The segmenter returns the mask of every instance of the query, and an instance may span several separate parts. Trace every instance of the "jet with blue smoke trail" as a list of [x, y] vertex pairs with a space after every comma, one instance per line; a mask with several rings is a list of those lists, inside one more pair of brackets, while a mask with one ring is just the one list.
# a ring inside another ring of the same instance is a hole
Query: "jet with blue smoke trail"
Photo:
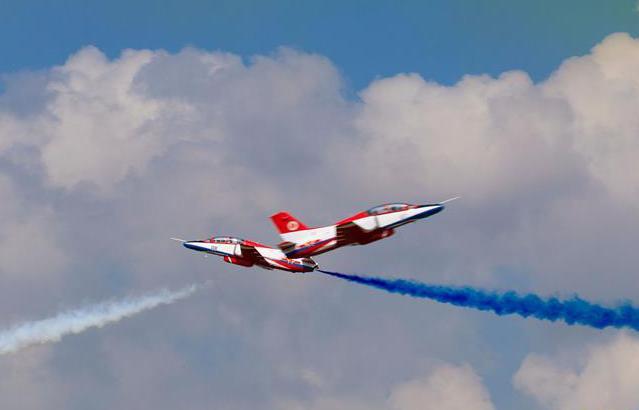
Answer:
[[599, 329], [610, 327], [619, 328], [628, 328], [639, 331], [639, 309], [627, 302], [621, 304], [616, 307], [604, 307], [577, 297], [563, 300], [554, 297], [544, 298], [534, 294], [520, 295], [512, 291], [501, 293], [482, 290], [469, 287], [454, 287], [428, 284], [412, 280], [374, 277], [319, 270], [325, 274], [392, 293], [433, 300], [442, 303], [485, 311], [490, 311], [498, 315], [516, 315], [551, 321], [562, 321], [570, 325], [578, 324]]
[[[393, 204], [384, 205], [362, 212], [328, 227], [309, 228], [286, 212], [275, 214], [271, 218], [285, 241], [279, 245], [282, 251], [255, 242], [229, 237], [215, 237], [202, 241], [186, 241], [174, 238], [190, 249], [223, 257], [224, 261], [248, 267], [255, 265], [268, 269], [278, 269], [296, 272], [311, 272], [315, 270], [328, 275], [394, 293], [485, 311], [490, 311], [498, 315], [518, 315], [525, 318], [531, 317], [551, 321], [562, 321], [570, 325], [578, 324], [600, 329], [609, 327], [639, 329], [639, 309], [627, 302], [614, 307], [606, 307], [587, 301], [576, 296], [564, 300], [554, 297], [544, 298], [534, 294], [521, 295], [511, 291], [501, 293], [466, 287], [457, 287], [428, 284], [412, 280], [363, 276], [322, 270], [309, 256], [323, 253], [341, 246], [366, 244], [393, 235], [393, 228], [442, 212], [444, 203], [457, 198], [453, 198], [438, 204], [423, 205]], [[300, 259], [288, 259], [294, 255]]]

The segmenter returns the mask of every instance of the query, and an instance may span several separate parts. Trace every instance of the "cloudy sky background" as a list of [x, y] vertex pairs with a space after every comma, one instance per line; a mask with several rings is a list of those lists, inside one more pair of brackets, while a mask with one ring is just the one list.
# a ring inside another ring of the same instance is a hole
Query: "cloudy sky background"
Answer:
[[189, 253], [167, 239], [172, 236], [196, 239], [214, 235], [234, 235], [274, 244], [279, 241], [266, 216], [285, 208], [310, 225], [325, 224], [386, 201], [432, 202], [457, 195], [464, 196], [434, 218], [405, 228], [388, 240], [317, 257], [321, 266], [340, 271], [414, 278], [429, 282], [569, 296], [575, 293], [603, 303], [638, 299], [639, 183], [639, 64], [638, 15], [632, 1], [611, 5], [569, 2], [574, 7], [493, 2], [481, 10], [463, 1], [394, 8], [387, 3], [302, 8], [281, 3], [202, 6], [193, 1], [183, 10], [171, 2], [161, 7], [139, 2], [125, 13], [120, 2], [86, 9], [70, 1], [55, 9], [47, 2], [2, 5], [0, 124], [0, 326], [46, 317], [75, 306], [213, 279], [211, 287], [171, 306], [164, 306], [111, 326], [0, 357], [0, 395], [5, 409], [136, 409], [356, 409], [626, 409], [639, 406], [639, 338], [633, 332], [603, 331], [493, 315], [387, 294], [319, 275], [298, 276], [236, 267]]

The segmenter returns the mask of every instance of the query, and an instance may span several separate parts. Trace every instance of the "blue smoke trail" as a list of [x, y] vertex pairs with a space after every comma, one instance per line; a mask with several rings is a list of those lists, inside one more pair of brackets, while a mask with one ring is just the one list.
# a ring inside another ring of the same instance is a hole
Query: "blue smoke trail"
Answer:
[[319, 270], [322, 273], [357, 283], [384, 290], [393, 293], [434, 300], [439, 302], [486, 311], [491, 311], [499, 316], [516, 314], [525, 318], [532, 317], [542, 320], [556, 321], [560, 320], [570, 325], [578, 324], [600, 329], [611, 327], [619, 328], [624, 327], [639, 331], [639, 310], [627, 302], [615, 308], [607, 308], [587, 301], [575, 296], [570, 299], [562, 300], [552, 297], [544, 299], [534, 294], [520, 295], [512, 291], [502, 293], [479, 290], [469, 287], [455, 287], [426, 284], [412, 280], [372, 277]]

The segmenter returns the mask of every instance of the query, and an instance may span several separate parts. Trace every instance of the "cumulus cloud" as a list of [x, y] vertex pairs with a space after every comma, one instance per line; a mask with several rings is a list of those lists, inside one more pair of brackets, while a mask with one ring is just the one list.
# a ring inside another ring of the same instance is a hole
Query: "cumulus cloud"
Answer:
[[[24, 278], [42, 280], [46, 283], [48, 277], [62, 270], [67, 264], [67, 255], [57, 241], [57, 232], [60, 228], [55, 218], [54, 210], [48, 204], [40, 205], [29, 201], [11, 179], [0, 172], [0, 237], [0, 274], [6, 280], [13, 280]], [[37, 258], [32, 254], [37, 250]]]
[[439, 364], [431, 370], [427, 376], [406, 381], [392, 386], [385, 401], [368, 397], [359, 397], [344, 395], [329, 395], [325, 392], [321, 392], [310, 400], [284, 400], [278, 403], [277, 407], [288, 410], [307, 409], [319, 410], [340, 409], [356, 410], [361, 409], [412, 410], [434, 409], [451, 410], [463, 410], [467, 409], [484, 410], [495, 410], [491, 399], [480, 378], [469, 364], [457, 366], [449, 364]]
[[[114, 185], [131, 175], [141, 174], [151, 160], [166, 151], [169, 146], [181, 141], [207, 140], [244, 149], [248, 159], [259, 161], [265, 155], [255, 155], [255, 145], [269, 150], [285, 130], [286, 143], [296, 148], [313, 144], [306, 127], [324, 119], [327, 115], [315, 110], [319, 104], [337, 103], [338, 107], [330, 110], [332, 119], [339, 115], [338, 108], [345, 105], [336, 89], [340, 82], [336, 70], [323, 58], [282, 49], [276, 58], [256, 57], [249, 68], [237, 56], [221, 53], [209, 53], [188, 49], [176, 55], [146, 50], [127, 50], [117, 59], [111, 61], [95, 47], [86, 47], [70, 57], [64, 65], [53, 68], [46, 86], [46, 103], [38, 115], [21, 120], [6, 113], [0, 119], [0, 149], [18, 141], [32, 142], [42, 144], [41, 153], [48, 181], [52, 186], [70, 189], [80, 184], [91, 184], [102, 193], [112, 193]], [[302, 148], [297, 155], [290, 159], [295, 166], [307, 150]], [[303, 113], [302, 117], [292, 118], [290, 113]]]
[[456, 366], [448, 365], [440, 365], [428, 377], [404, 383], [394, 388], [389, 399], [390, 408], [394, 410], [418, 410], [428, 408], [435, 408], [445, 410], [461, 410], [465, 409], [488, 410], [495, 409], [489, 396], [480, 379], [469, 365]]
[[639, 131], [639, 119], [634, 108], [639, 94], [639, 43], [628, 35], [619, 33], [610, 36], [592, 50], [591, 54], [583, 57], [570, 59], [563, 63], [544, 85], [543, 89], [550, 96], [566, 101], [569, 105], [573, 116], [571, 126], [575, 148], [587, 161], [592, 175], [602, 181], [611, 193], [622, 196], [627, 200], [636, 196], [639, 192], [639, 178], [636, 165], [636, 156], [639, 145], [637, 138]]
[[119, 59], [111, 62], [97, 49], [90, 47], [77, 53], [63, 66], [54, 69], [55, 78], [46, 87], [51, 96], [40, 130], [48, 138], [42, 150], [42, 157], [50, 183], [57, 187], [71, 188], [87, 180], [102, 190], [108, 190], [128, 174], [143, 170], [150, 159], [157, 155], [163, 147], [164, 136], [158, 132], [154, 120], [162, 116], [162, 111], [180, 110], [179, 104], [164, 103], [138, 95], [130, 89], [133, 81], [139, 69], [151, 60], [153, 53], [148, 51], [125, 51]]
[[532, 354], [527, 357], [514, 377], [515, 386], [533, 397], [546, 408], [564, 410], [591, 408], [603, 408], [613, 410], [636, 408], [639, 404], [639, 393], [636, 388], [639, 381], [639, 341], [636, 337], [623, 333], [606, 343], [595, 345], [589, 349], [582, 363], [577, 366], [571, 366], [560, 359]]

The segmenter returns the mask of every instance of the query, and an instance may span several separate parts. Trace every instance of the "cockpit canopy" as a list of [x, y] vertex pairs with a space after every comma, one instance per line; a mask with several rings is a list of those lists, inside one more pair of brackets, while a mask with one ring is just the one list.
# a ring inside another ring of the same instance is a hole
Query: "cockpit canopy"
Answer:
[[205, 241], [206, 242], [212, 243], [233, 244], [239, 244], [243, 242], [243, 239], [242, 239], [234, 237], [216, 236], [218, 237], [213, 237]]
[[372, 208], [367, 211], [369, 215], [376, 215], [383, 214], [391, 212], [402, 211], [414, 207], [413, 205], [402, 203], [393, 203], [391, 204], [386, 204], [378, 206]]

